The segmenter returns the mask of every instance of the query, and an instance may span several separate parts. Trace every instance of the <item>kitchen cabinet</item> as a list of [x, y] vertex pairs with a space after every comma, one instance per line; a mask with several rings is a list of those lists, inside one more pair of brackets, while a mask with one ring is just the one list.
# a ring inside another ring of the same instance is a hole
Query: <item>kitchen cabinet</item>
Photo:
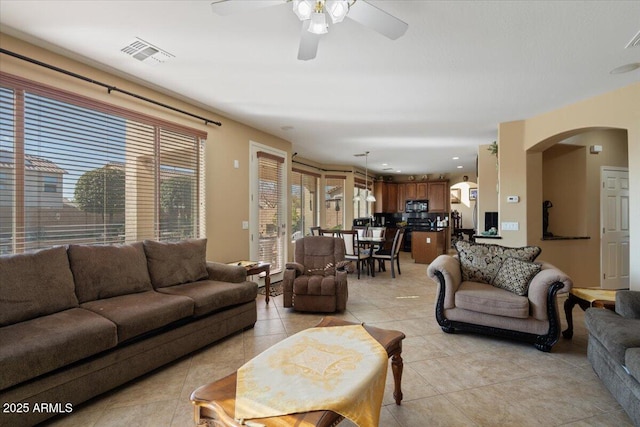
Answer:
[[401, 200], [403, 204], [408, 200], [414, 200], [418, 199], [417, 194], [417, 184], [415, 183], [406, 183], [401, 185], [404, 187], [405, 197]]
[[407, 195], [407, 186], [410, 184], [398, 184], [397, 189], [397, 204], [398, 212], [405, 212], [405, 204], [406, 200], [410, 200], [409, 199]]
[[446, 253], [446, 233], [444, 229], [439, 231], [413, 231], [411, 240], [412, 240], [411, 246], [412, 256], [416, 263], [427, 264], [432, 262], [440, 255]]
[[418, 200], [424, 200], [429, 198], [428, 193], [428, 186], [427, 182], [416, 183], [416, 194], [415, 199]]
[[449, 198], [448, 179], [443, 181], [433, 181], [427, 183], [427, 188], [429, 204], [429, 212], [449, 212]]
[[376, 200], [374, 211], [376, 213], [394, 213], [398, 212], [398, 193], [397, 184], [395, 183], [384, 182], [380, 181], [375, 183], [374, 188], [374, 193]]

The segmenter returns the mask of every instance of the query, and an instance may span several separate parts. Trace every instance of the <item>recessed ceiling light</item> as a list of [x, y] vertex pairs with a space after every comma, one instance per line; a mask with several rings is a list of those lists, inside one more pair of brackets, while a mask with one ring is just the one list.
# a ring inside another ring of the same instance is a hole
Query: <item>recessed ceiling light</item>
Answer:
[[459, 160], [459, 158], [460, 157], [456, 156], [451, 159], [455, 160]]
[[382, 163], [382, 166], [388, 166], [388, 163]]
[[460, 165], [456, 167], [459, 169], [462, 169], [463, 167], [464, 166]]
[[636, 69], [640, 68], [640, 63], [629, 63], [631, 64], [627, 64], [617, 67], [610, 71], [610, 74], [620, 74], [625, 73], [636, 70]]
[[401, 173], [403, 171], [399, 170], [396, 170], [397, 173]]

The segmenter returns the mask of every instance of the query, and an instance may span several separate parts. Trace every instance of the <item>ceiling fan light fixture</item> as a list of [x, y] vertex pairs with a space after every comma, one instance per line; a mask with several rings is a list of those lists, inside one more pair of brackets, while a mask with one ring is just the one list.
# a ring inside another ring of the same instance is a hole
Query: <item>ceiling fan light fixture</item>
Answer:
[[325, 4], [325, 9], [331, 18], [332, 22], [335, 24], [343, 21], [347, 14], [349, 10], [349, 4], [347, 0], [327, 0]]
[[293, 0], [293, 11], [298, 17], [302, 21], [310, 19], [313, 12], [314, 12], [315, 7], [314, 3], [316, 2], [313, 0]]
[[308, 31], [314, 34], [320, 35], [328, 33], [327, 26], [326, 17], [324, 13], [320, 12], [314, 12], [311, 16], [311, 21], [309, 25]]

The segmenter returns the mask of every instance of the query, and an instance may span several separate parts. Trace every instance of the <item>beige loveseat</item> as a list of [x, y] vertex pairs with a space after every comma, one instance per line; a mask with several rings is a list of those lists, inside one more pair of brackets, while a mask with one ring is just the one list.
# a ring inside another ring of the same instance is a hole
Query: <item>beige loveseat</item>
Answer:
[[61, 246], [29, 253], [0, 257], [0, 402], [11, 405], [0, 417], [0, 426], [31, 426], [52, 416], [69, 412], [78, 404], [206, 345], [255, 324], [257, 285], [247, 281], [245, 268], [205, 261], [206, 239], [168, 243], [147, 241], [126, 245], [79, 245]]
[[443, 331], [450, 333], [457, 331], [476, 332], [534, 343], [537, 349], [548, 352], [559, 338], [560, 326], [556, 297], [557, 293], [568, 292], [572, 286], [571, 278], [552, 265], [544, 262], [533, 263], [541, 249], [533, 246], [511, 248], [495, 245], [456, 241], [457, 256], [441, 255], [428, 266], [428, 276], [438, 283], [438, 294], [435, 306], [436, 318]]

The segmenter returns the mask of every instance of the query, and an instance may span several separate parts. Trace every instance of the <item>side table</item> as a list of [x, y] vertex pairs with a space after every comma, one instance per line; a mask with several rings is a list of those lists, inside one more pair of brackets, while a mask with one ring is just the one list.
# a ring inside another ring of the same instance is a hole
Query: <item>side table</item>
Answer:
[[256, 264], [246, 267], [247, 271], [247, 275], [251, 276], [258, 274], [265, 273], [265, 300], [267, 305], [269, 304], [270, 290], [270, 263], [264, 262], [260, 262]]
[[615, 300], [616, 290], [604, 290], [600, 288], [572, 288], [569, 293], [568, 297], [564, 304], [564, 309], [568, 326], [566, 330], [562, 332], [563, 337], [567, 339], [571, 339], [573, 335], [573, 325], [572, 310], [577, 303], [584, 311], [590, 307], [602, 308], [615, 310]]

